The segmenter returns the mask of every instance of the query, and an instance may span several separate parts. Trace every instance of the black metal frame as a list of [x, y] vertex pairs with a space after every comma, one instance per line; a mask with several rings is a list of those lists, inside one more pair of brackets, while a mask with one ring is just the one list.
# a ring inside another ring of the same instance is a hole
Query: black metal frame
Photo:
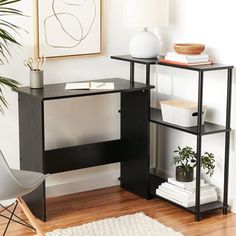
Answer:
[[225, 134], [225, 158], [224, 177], [224, 187], [223, 206], [223, 214], [227, 214], [228, 208], [228, 187], [229, 169], [229, 158], [230, 140], [230, 135], [231, 111], [231, 105], [232, 87], [232, 70], [234, 69], [230, 68], [232, 69], [228, 69], [227, 88], [227, 96], [226, 115], [226, 128], [228, 129]]
[[[15, 202], [10, 205], [6, 207], [1, 204], [0, 205], [1, 208], [3, 208], [0, 212], [0, 216], [6, 219], [8, 219], [8, 222], [6, 226], [2, 235], [5, 236], [6, 233], [11, 222], [12, 221], [16, 223], [20, 224], [33, 230], [36, 232], [36, 229], [31, 225], [21, 218], [15, 214], [16, 208], [17, 210], [18, 203], [17, 199]], [[6, 211], [10, 213], [10, 217], [3, 215], [2, 212], [3, 212]], [[13, 211], [9, 210], [10, 206], [11, 207], [14, 206]], [[16, 219], [12, 218], [15, 217]]]
[[[197, 138], [197, 149], [196, 156], [197, 154], [196, 171], [196, 191], [195, 216], [195, 220], [198, 221], [200, 220], [200, 185], [201, 165], [201, 159], [202, 139], [202, 115], [198, 115], [197, 124], [197, 133], [198, 131]], [[200, 71], [199, 73], [198, 84], [198, 114], [202, 114], [203, 98], [203, 71]]]
[[[227, 214], [228, 210], [228, 187], [229, 165], [229, 158], [230, 138], [230, 134], [231, 130], [230, 126], [231, 116], [231, 106], [232, 84], [232, 72], [233, 68], [231, 67], [227, 69], [227, 90], [226, 113], [226, 117], [225, 144], [225, 158], [224, 163], [225, 161], [224, 168], [224, 181], [223, 208], [223, 214]], [[202, 134], [203, 136], [202, 130], [203, 126], [201, 125], [202, 123], [202, 116], [198, 116], [197, 127], [198, 131], [197, 138], [197, 152], [196, 175], [196, 193], [195, 216], [195, 220], [198, 221], [201, 219], [200, 202], [200, 187], [201, 165], [201, 160], [202, 138]], [[198, 83], [198, 114], [202, 114], [203, 100], [203, 91], [204, 75], [204, 71], [200, 70], [199, 72]]]
[[[179, 130], [185, 132], [193, 134], [197, 136], [197, 152], [196, 175], [196, 200], [195, 207], [185, 208], [195, 214], [195, 221], [199, 221], [201, 218], [201, 214], [207, 212], [218, 209], [223, 209], [223, 214], [227, 214], [228, 210], [228, 186], [229, 164], [230, 133], [231, 131], [230, 125], [231, 117], [231, 105], [232, 83], [232, 74], [233, 66], [217, 64], [201, 66], [191, 66], [189, 67], [177, 65], [173, 65], [165, 63], [160, 63], [156, 58], [150, 59], [141, 59], [133, 58], [129, 55], [122, 56], [112, 56], [111, 58], [113, 59], [130, 62], [131, 66], [130, 76], [130, 80], [133, 84], [134, 80], [134, 63], [137, 63], [146, 65], [146, 84], [150, 84], [150, 66], [156, 64], [164, 66], [172, 67], [189, 70], [196, 71], [198, 72], [198, 114], [202, 114], [203, 98], [204, 72], [210, 71], [221, 70], [227, 70], [227, 93], [226, 116], [226, 123], [225, 127], [217, 125], [211, 123], [207, 123], [208, 129], [202, 126], [202, 115], [198, 116], [196, 128], [185, 128], [165, 122], [160, 117], [160, 113], [158, 109], [152, 108], [150, 110], [150, 122], [154, 122], [154, 123]], [[224, 186], [223, 203], [217, 202], [201, 205], [200, 202], [200, 187], [201, 165], [201, 160], [202, 138], [203, 135], [207, 135], [225, 132], [225, 153], [224, 176]], [[161, 176], [157, 176], [156, 173], [150, 173], [150, 195], [153, 196], [155, 195], [155, 190], [161, 183], [165, 181]]]

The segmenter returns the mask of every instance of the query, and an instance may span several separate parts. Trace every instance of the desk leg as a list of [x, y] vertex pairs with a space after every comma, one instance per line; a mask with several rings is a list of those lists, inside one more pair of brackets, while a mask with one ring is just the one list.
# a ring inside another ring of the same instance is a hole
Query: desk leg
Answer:
[[[44, 106], [43, 101], [37, 99], [32, 96], [25, 95], [23, 94], [19, 94], [19, 127], [20, 149], [20, 169], [25, 170], [34, 171], [44, 173], [43, 157], [44, 153]], [[44, 183], [31, 193], [24, 196], [24, 200], [34, 215], [44, 221], [46, 221], [46, 212], [45, 185]]]
[[140, 196], [145, 198], [149, 198], [149, 130], [149, 96], [150, 90], [143, 90], [145, 91], [125, 92], [121, 93], [121, 139], [123, 143], [122, 148], [121, 176], [121, 187]]

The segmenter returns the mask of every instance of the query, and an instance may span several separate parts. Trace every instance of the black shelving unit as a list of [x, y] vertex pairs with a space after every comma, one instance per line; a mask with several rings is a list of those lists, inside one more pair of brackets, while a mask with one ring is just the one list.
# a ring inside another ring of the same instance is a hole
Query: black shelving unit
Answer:
[[[227, 70], [227, 86], [226, 109], [226, 119], [225, 126], [222, 126], [208, 122], [202, 125], [202, 116], [198, 116], [196, 127], [187, 128], [172, 124], [163, 121], [161, 111], [155, 108], [150, 108], [149, 121], [166, 127], [171, 128], [197, 136], [197, 154], [196, 177], [196, 203], [194, 207], [186, 208], [185, 209], [195, 214], [195, 220], [199, 221], [202, 214], [208, 212], [219, 209], [223, 209], [223, 214], [227, 214], [228, 210], [228, 185], [229, 163], [230, 134], [231, 130], [230, 126], [231, 116], [231, 104], [232, 82], [232, 71], [234, 67], [230, 65], [215, 64], [211, 65], [191, 66], [182, 66], [169, 64], [160, 62], [157, 58], [151, 59], [139, 59], [133, 58], [129, 55], [125, 55], [121, 56], [113, 56], [110, 58], [118, 60], [125, 61], [130, 63], [130, 82], [134, 84], [135, 63], [146, 65], [146, 83], [150, 84], [150, 65], [158, 65], [177, 68], [186, 70], [190, 70], [198, 72], [198, 114], [202, 114], [203, 98], [204, 72], [205, 73], [209, 71], [223, 70]], [[219, 201], [206, 204], [200, 205], [200, 182], [201, 168], [200, 166], [202, 146], [202, 136], [215, 134], [217, 133], [225, 133], [225, 148], [224, 181], [223, 203]], [[162, 183], [167, 181], [154, 171], [150, 169], [150, 195], [155, 196], [155, 189]], [[176, 204], [166, 199], [166, 200], [176, 205]]]

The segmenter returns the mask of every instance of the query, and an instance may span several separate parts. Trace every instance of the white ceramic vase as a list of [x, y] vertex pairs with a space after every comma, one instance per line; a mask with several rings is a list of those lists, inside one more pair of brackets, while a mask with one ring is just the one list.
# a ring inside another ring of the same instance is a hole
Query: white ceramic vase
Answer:
[[161, 53], [160, 52], [162, 44], [161, 42], [156, 35], [148, 31], [143, 31], [133, 35], [135, 36], [131, 39], [129, 48], [129, 52], [132, 57], [145, 59], [158, 57], [157, 56]]

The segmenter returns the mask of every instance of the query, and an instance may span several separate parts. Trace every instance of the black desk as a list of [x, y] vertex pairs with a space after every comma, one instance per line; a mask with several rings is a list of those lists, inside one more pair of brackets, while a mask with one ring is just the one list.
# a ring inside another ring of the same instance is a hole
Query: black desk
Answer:
[[[65, 84], [59, 84], [47, 85], [42, 89], [32, 89], [25, 87], [18, 89], [19, 99], [19, 124], [20, 146], [20, 166], [22, 170], [28, 170], [37, 171], [43, 173], [55, 173], [118, 162], [121, 162], [121, 186], [127, 190], [132, 192], [144, 198], [149, 198], [149, 102], [150, 90], [155, 86], [135, 82], [131, 83], [127, 80], [116, 78], [112, 79], [100, 80], [97, 81], [115, 82], [115, 90], [65, 90]], [[44, 127], [44, 101], [86, 96], [92, 96], [111, 93], [121, 93], [121, 109], [120, 107], [121, 136], [119, 140], [114, 140], [103, 142], [49, 150], [45, 150]], [[33, 213], [42, 220], [46, 221], [46, 209], [45, 182], [38, 189], [24, 197], [27, 204]]]

